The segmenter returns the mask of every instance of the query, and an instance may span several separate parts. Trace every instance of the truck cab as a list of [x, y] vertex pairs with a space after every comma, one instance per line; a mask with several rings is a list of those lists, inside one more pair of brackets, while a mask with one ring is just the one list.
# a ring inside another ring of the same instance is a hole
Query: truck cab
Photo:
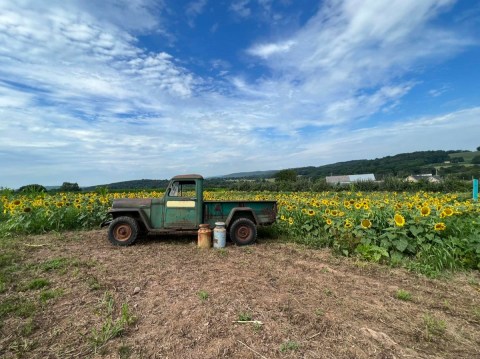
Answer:
[[152, 200], [151, 211], [151, 216], [153, 228], [174, 229], [179, 229], [183, 230], [190, 229], [197, 229], [202, 222], [203, 194], [203, 177], [198, 175], [185, 175], [174, 177], [167, 188], [163, 199]]

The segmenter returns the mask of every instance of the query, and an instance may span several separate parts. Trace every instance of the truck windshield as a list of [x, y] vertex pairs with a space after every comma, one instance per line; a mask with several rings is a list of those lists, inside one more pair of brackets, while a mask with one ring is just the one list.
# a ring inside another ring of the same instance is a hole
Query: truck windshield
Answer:
[[195, 182], [193, 181], [186, 181], [184, 182], [173, 182], [170, 187], [168, 194], [171, 197], [194, 197], [195, 195]]
[[179, 184], [178, 182], [174, 182], [171, 187], [169, 191], [169, 196], [178, 196], [179, 194]]

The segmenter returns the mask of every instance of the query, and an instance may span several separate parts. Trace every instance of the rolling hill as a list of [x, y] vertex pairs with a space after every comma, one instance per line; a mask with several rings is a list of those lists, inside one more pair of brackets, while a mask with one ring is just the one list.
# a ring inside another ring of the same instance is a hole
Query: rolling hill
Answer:
[[[458, 178], [469, 179], [473, 177], [480, 178], [480, 166], [470, 163], [474, 157], [480, 155], [480, 151], [453, 150], [449, 151], [438, 150], [436, 151], [420, 151], [373, 159], [352, 160], [315, 167], [315, 166], [292, 168], [298, 175], [311, 178], [320, 178], [333, 175], [349, 175], [369, 173], [374, 173], [378, 180], [390, 176], [405, 177], [411, 174], [422, 174], [427, 173], [443, 175], [452, 175]], [[143, 179], [139, 180], [126, 181], [82, 188], [84, 190], [91, 191], [98, 187], [105, 187], [111, 190], [130, 189], [152, 189], [165, 188], [168, 184], [168, 180]], [[268, 170], [264, 171], [241, 172], [213, 177], [206, 179], [208, 185], [213, 187], [222, 182], [234, 179], [248, 179], [255, 180], [271, 178], [281, 170]]]

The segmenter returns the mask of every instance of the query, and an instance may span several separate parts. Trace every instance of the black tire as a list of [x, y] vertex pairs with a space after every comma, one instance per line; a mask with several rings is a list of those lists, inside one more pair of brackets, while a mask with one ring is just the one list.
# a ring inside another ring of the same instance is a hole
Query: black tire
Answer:
[[126, 216], [122, 216], [117, 218], [113, 220], [109, 226], [108, 231], [108, 237], [111, 243], [118, 246], [127, 246], [133, 244], [136, 240], [138, 236], [139, 232], [139, 226], [137, 222], [134, 218]]
[[239, 218], [233, 222], [229, 229], [229, 233], [231, 240], [235, 243], [240, 246], [247, 245], [251, 244], [255, 242], [257, 237], [257, 230], [256, 226], [254, 222], [247, 218]]

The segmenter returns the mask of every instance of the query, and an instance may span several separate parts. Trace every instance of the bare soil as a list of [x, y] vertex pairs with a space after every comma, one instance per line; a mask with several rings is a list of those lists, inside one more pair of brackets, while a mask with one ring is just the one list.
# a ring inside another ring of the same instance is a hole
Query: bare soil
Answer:
[[[16, 240], [14, 248], [22, 269], [17, 279], [0, 294], [0, 302], [12, 299], [34, 301], [36, 310], [29, 316], [7, 313], [0, 324], [0, 357], [53, 358], [311, 358], [480, 358], [480, 276], [478, 272], [461, 273], [442, 279], [429, 279], [406, 271], [335, 256], [328, 250], [315, 250], [260, 237], [258, 245], [239, 247], [230, 244], [223, 250], [201, 250], [196, 247], [196, 238], [149, 237], [130, 247], [114, 247], [108, 242], [105, 230], [25, 237]], [[92, 338], [95, 331], [100, 332], [110, 318], [119, 318], [124, 303], [136, 320], [119, 335], [95, 346]], [[44, 289], [26, 288], [35, 277], [49, 280], [48, 290], [61, 294], [43, 301], [38, 299]], [[110, 312], [105, 308], [105, 292], [112, 294], [114, 305]], [[400, 289], [411, 294], [411, 300], [398, 299]], [[248, 323], [238, 323], [239, 319], [250, 319]]]

